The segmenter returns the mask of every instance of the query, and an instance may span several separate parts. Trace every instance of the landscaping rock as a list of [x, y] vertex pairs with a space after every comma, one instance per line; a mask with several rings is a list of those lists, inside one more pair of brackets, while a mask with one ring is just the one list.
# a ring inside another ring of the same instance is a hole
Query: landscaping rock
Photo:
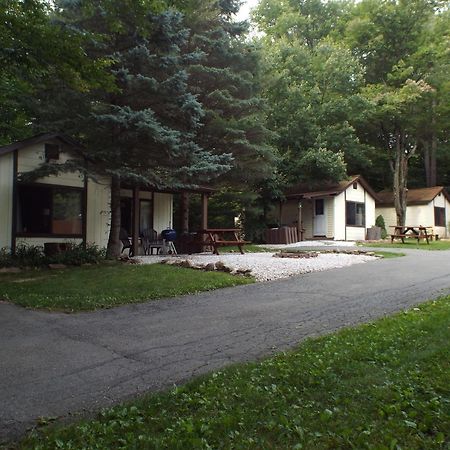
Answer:
[[235, 274], [244, 276], [248, 277], [251, 276], [252, 269], [237, 269], [235, 272]]
[[54, 263], [56, 264], [49, 264], [48, 267], [53, 270], [57, 270], [66, 269], [67, 267], [67, 265], [63, 264], [58, 264]]
[[222, 261], [219, 261], [215, 263], [215, 267], [217, 271], [227, 272], [228, 273], [232, 272], [232, 269], [226, 266]]
[[181, 261], [177, 264], [175, 264], [181, 267], [188, 268], [193, 268], [193, 267], [192, 263], [188, 260], [183, 260]]
[[216, 270], [216, 267], [214, 263], [210, 263], [206, 264], [203, 268], [204, 268], [204, 270], [208, 271], [212, 271]]
[[276, 253], [272, 256], [280, 258], [297, 258], [295, 259], [303, 258], [307, 259], [308, 258], [318, 257], [318, 252], [278, 252], [280, 253]]

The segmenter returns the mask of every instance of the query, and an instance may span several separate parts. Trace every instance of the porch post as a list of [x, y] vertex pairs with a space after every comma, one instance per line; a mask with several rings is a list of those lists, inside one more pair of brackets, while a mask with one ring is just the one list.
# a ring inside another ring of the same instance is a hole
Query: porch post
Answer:
[[184, 233], [188, 233], [189, 231], [189, 193], [185, 192], [181, 192], [181, 230], [182, 234]]
[[302, 223], [302, 203], [300, 199], [298, 202], [298, 222], [297, 226], [298, 232], [298, 239], [299, 241], [303, 241], [303, 233], [302, 228], [303, 230]]
[[140, 201], [139, 197], [140, 191], [138, 187], [133, 188], [133, 214], [132, 229], [133, 227], [132, 234], [132, 253], [134, 257], [138, 255], [139, 244], [140, 212]]
[[201, 200], [202, 205], [201, 224], [202, 231], [203, 230], [208, 228], [208, 194], [206, 193], [202, 193], [202, 202]]

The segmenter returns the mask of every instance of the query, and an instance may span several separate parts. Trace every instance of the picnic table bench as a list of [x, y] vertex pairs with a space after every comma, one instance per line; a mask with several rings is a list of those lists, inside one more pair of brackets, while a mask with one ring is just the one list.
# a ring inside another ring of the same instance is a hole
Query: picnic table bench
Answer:
[[237, 246], [241, 254], [244, 254], [243, 246], [251, 242], [243, 240], [240, 237], [242, 230], [238, 228], [208, 228], [199, 232], [203, 235], [203, 245], [208, 246], [212, 246], [214, 254], [219, 255], [219, 248], [229, 246]]
[[[432, 232], [432, 227], [428, 227], [419, 225], [420, 226], [390, 226], [390, 228], [394, 228], [394, 233], [390, 235], [391, 237], [391, 243], [393, 243], [394, 239], [401, 239], [402, 243], [405, 243], [404, 238], [412, 238], [417, 239], [418, 243], [419, 243], [421, 239], [425, 239], [428, 245], [430, 240], [432, 240], [433, 236]], [[428, 230], [431, 230], [429, 234]]]

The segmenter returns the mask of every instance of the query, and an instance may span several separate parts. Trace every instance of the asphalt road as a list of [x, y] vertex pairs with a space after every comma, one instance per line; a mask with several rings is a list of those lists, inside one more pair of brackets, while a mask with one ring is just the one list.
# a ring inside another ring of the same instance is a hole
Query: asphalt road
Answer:
[[66, 314], [33, 311], [0, 302], [0, 441], [16, 437], [33, 425], [38, 417], [60, 417], [95, 410], [150, 390], [159, 390], [231, 363], [252, 360], [295, 345], [306, 337], [326, 333], [340, 328], [375, 319], [450, 292], [450, 251], [411, 251], [403, 258], [379, 260], [346, 268], [308, 274], [283, 280], [220, 290], [212, 292], [127, 306], [90, 313]]

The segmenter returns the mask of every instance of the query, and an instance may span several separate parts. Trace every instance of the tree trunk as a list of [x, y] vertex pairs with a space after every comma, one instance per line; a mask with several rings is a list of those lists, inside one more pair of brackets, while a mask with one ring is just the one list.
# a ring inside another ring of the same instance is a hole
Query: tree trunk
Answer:
[[109, 236], [107, 248], [107, 258], [117, 258], [120, 254], [122, 245], [120, 241], [121, 214], [120, 201], [120, 178], [117, 176], [113, 176], [111, 182], [111, 223]]
[[430, 162], [430, 152], [429, 143], [427, 142], [423, 142], [423, 149], [424, 164], [426, 180], [426, 186], [428, 187], [432, 186], [431, 183]]
[[396, 135], [396, 140], [395, 157], [393, 171], [393, 184], [394, 202], [397, 220], [397, 226], [404, 226], [406, 220], [407, 198], [407, 183], [409, 155], [405, 148], [402, 133], [398, 132]]
[[436, 159], [437, 147], [436, 124], [436, 117], [435, 113], [436, 107], [436, 99], [433, 99], [432, 106], [432, 114], [431, 127], [432, 131], [431, 142], [430, 165], [430, 186], [436, 186], [437, 182], [437, 168]]

